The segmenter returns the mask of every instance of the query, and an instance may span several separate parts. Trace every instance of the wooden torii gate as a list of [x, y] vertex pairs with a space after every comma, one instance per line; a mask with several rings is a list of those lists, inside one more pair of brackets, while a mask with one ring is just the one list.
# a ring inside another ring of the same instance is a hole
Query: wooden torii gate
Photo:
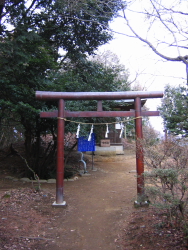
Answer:
[[[41, 112], [40, 115], [41, 118], [48, 118], [57, 117], [58, 121], [57, 142], [57, 167], [56, 190], [56, 200], [53, 205], [56, 206], [64, 206], [67, 204], [64, 200], [64, 136], [65, 118], [70, 117], [135, 117], [136, 144], [137, 147], [136, 154], [137, 186], [137, 192], [138, 198], [144, 197], [144, 179], [143, 175], [144, 171], [144, 158], [142, 146], [139, 143], [142, 138], [143, 140], [142, 123], [142, 116], [158, 116], [160, 112], [156, 111], [141, 111], [141, 99], [156, 98], [163, 98], [163, 92], [159, 91], [154, 91], [150, 92], [144, 91], [136, 91], [114, 92], [56, 92], [36, 91], [36, 99], [41, 100], [46, 100], [51, 101], [58, 100], [58, 111], [46, 112]], [[103, 111], [102, 104], [102, 100], [125, 100], [128, 99], [134, 99], [134, 103], [135, 111]], [[97, 111], [77, 111], [79, 112], [65, 110], [65, 100], [98, 100]]]

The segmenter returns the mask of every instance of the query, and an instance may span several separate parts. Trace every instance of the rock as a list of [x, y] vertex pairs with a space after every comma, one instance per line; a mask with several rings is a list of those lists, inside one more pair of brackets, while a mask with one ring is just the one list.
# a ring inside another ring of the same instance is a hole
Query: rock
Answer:
[[41, 179], [37, 180], [32, 180], [33, 183], [47, 183], [47, 180], [42, 180], [44, 179], [40, 180]]
[[10, 176], [5, 176], [5, 179], [14, 179], [14, 177]]
[[24, 182], [30, 182], [32, 181], [28, 178], [21, 178], [20, 180]]
[[49, 179], [48, 178], [47, 183], [56, 183], [56, 179]]

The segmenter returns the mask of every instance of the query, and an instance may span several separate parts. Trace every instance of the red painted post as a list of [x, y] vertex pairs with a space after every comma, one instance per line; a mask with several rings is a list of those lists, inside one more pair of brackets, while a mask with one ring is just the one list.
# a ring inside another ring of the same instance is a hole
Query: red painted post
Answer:
[[[140, 97], [136, 97], [135, 100], [135, 122], [136, 140], [136, 159], [137, 177], [137, 193], [140, 198], [144, 196], [144, 175], [143, 177], [144, 169], [144, 159], [142, 141], [143, 137], [142, 126], [141, 107], [141, 101]], [[140, 118], [137, 118], [138, 117]]]
[[66, 205], [66, 203], [67, 202], [63, 201], [64, 175], [64, 131], [65, 123], [64, 119], [62, 119], [60, 118], [64, 118], [65, 107], [64, 100], [62, 99], [59, 100], [58, 115], [58, 123], [57, 142], [57, 168], [56, 187], [56, 202], [52, 205], [58, 205], [63, 206], [61, 205]]

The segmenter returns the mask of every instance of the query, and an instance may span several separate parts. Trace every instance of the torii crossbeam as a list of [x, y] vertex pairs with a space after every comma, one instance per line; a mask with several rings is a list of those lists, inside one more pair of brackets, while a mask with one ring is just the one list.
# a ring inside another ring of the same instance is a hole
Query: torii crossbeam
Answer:
[[[66, 204], [63, 198], [64, 194], [64, 130], [65, 122], [64, 118], [71, 117], [135, 117], [136, 144], [137, 148], [136, 153], [137, 183], [137, 194], [140, 198], [144, 196], [144, 179], [143, 175], [144, 171], [144, 158], [142, 146], [139, 143], [142, 138], [143, 140], [142, 123], [142, 116], [158, 116], [160, 112], [156, 111], [141, 111], [141, 99], [156, 98], [163, 98], [163, 92], [159, 91], [154, 91], [150, 92], [146, 91], [136, 91], [114, 92], [54, 92], [36, 91], [36, 99], [41, 100], [58, 101], [58, 111], [46, 112], [41, 112], [39, 116], [43, 118], [47, 118], [58, 117], [57, 149], [57, 167], [56, 190], [56, 202], [52, 205], [59, 206], [65, 206]], [[126, 100], [129, 99], [134, 99], [135, 111], [103, 111], [102, 106], [102, 100]], [[97, 111], [81, 111], [77, 112], [65, 110], [65, 100], [98, 100]]]

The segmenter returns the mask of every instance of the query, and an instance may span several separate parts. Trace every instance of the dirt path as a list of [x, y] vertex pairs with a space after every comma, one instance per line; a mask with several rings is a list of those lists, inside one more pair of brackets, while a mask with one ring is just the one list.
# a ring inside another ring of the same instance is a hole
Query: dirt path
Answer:
[[122, 161], [97, 163], [97, 167], [98, 171], [91, 173], [91, 176], [87, 177], [83, 177], [75, 182], [66, 182], [65, 187], [65, 199], [68, 204], [68, 211], [66, 219], [63, 223], [63, 226], [59, 232], [61, 236], [57, 242], [67, 250], [89, 250], [104, 249], [113, 250], [118, 248], [118, 235], [120, 231], [120, 226], [123, 219], [124, 221], [131, 215], [133, 204], [133, 200], [136, 194], [134, 173], [129, 173], [130, 170], [135, 169], [135, 160], [122, 157]]
[[[25, 218], [33, 216], [29, 213], [35, 213], [35, 217], [31, 224], [35, 222], [35, 226], [33, 230], [28, 228], [24, 230], [24, 221], [19, 227], [19, 216], [13, 218], [15, 221], [14, 225], [18, 230], [11, 234], [10, 237], [22, 238], [21, 247], [13, 248], [7, 244], [5, 249], [32, 249], [41, 250], [45, 249], [50, 250], [96, 250], [100, 249], [107, 250], [123, 249], [120, 243], [120, 232], [122, 228], [122, 224], [129, 219], [130, 215], [134, 210], [133, 206], [133, 202], [136, 196], [136, 182], [135, 173], [130, 173], [131, 170], [135, 170], [135, 158], [133, 153], [132, 155], [118, 156], [110, 158], [100, 158], [104, 161], [99, 161], [95, 162], [96, 171], [89, 170], [90, 176], [77, 178], [79, 180], [65, 182], [64, 190], [65, 194], [64, 198], [67, 203], [67, 208], [54, 208], [51, 205], [54, 200], [55, 190], [55, 184], [42, 184], [43, 192], [48, 192], [54, 195], [48, 199], [43, 198], [47, 196], [44, 194], [42, 198], [27, 204], [32, 210], [25, 208]], [[7, 189], [16, 187], [20, 185], [25, 187], [32, 184], [22, 184], [19, 182], [15, 184], [10, 180], [1, 181], [1, 192]], [[10, 218], [1, 213], [1, 218], [5, 217], [5, 221], [6, 225], [1, 225], [1, 230], [7, 226]], [[41, 240], [35, 241], [36, 236]], [[25, 243], [27, 243], [27, 248], [25, 248]], [[41, 225], [40, 220], [43, 220]], [[36, 217], [38, 222], [35, 221]]]

